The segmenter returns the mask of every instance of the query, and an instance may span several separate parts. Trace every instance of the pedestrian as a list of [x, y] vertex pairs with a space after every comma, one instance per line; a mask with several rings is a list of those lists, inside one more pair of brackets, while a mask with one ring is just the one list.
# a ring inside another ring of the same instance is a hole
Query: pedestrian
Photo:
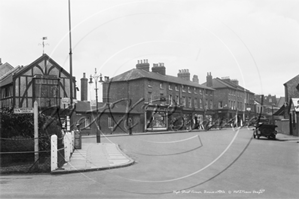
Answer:
[[128, 120], [128, 125], [129, 135], [132, 135], [132, 120], [130, 117]]

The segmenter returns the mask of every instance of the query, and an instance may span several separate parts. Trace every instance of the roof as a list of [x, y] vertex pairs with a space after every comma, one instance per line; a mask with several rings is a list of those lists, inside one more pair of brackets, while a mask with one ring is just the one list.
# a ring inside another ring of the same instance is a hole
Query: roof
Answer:
[[[212, 78], [212, 86], [213, 84], [212, 88], [215, 89], [228, 88], [236, 90], [239, 90], [244, 92], [245, 91], [252, 93], [252, 92], [246, 89], [241, 86], [231, 82], [218, 78], [214, 78], [213, 80]], [[200, 85], [207, 86], [207, 83], [206, 82]]]
[[278, 110], [272, 115], [276, 116], [280, 116], [284, 115], [285, 107], [286, 106], [282, 105], [279, 110]]
[[50, 61], [55, 65], [59, 66], [61, 71], [62, 72], [69, 75], [70, 74], [66, 71], [58, 64], [46, 54], [44, 54], [38, 58], [34, 61], [28, 65], [26, 66], [19, 66], [12, 69], [5, 74], [1, 77], [0, 78], [0, 85], [3, 86], [9, 84], [11, 84], [13, 81], [13, 75], [20, 75], [27, 71], [28, 70], [36, 64], [46, 59]]
[[296, 76], [285, 83], [284, 84], [284, 85], [289, 84], [295, 81], [297, 81], [299, 85], [299, 74], [297, 75]]
[[[113, 107], [109, 108], [107, 107], [107, 103], [102, 103], [98, 102], [98, 109], [100, 112], [103, 111], [107, 113], [126, 113], [127, 109], [127, 107], [126, 106], [119, 103], [120, 104], [115, 104]], [[91, 109], [90, 102], [88, 101], [78, 101], [76, 105], [76, 112], [79, 113], [89, 113], [94, 112], [96, 111], [96, 107], [92, 107]], [[141, 113], [137, 111], [133, 109], [133, 110], [130, 111], [131, 114], [139, 114]]]
[[277, 99], [277, 105], [275, 106], [280, 107], [285, 104], [285, 97], [279, 97], [281, 98]]
[[0, 65], [0, 78], [5, 75], [7, 74], [5, 73], [7, 73], [14, 68], [14, 67], [10, 65], [10, 64], [6, 62], [6, 63]]
[[145, 78], [149, 79], [156, 80], [164, 82], [169, 82], [177, 84], [195, 87], [207, 89], [211, 90], [215, 90], [214, 89], [206, 86], [204, 86], [194, 82], [185, 80], [181, 78], [173, 76], [167, 75], [163, 75], [158, 73], [152, 72], [147, 71], [142, 69], [135, 69], [135, 68], [121, 74], [114, 77], [110, 79], [110, 83], [111, 82], [128, 81]]
[[12, 69], [6, 73], [1, 77], [0, 78], [0, 86], [4, 86], [12, 83], [13, 82], [12, 78], [13, 74], [18, 73], [22, 68], [23, 67], [19, 66], [17, 67], [16, 67]]

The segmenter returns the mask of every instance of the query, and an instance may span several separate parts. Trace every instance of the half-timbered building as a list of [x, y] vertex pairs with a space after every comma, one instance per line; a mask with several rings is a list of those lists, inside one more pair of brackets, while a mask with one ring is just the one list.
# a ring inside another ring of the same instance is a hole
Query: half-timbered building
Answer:
[[71, 80], [70, 74], [46, 54], [43, 55], [27, 66], [19, 66], [14, 68], [1, 77], [0, 78], [0, 92], [1, 110], [5, 107], [17, 111], [32, 110], [34, 101], [37, 101], [39, 106], [41, 109], [55, 106], [61, 106], [63, 109], [68, 103], [62, 103], [62, 100], [69, 102], [72, 92], [72, 99], [76, 100], [76, 92], [75, 88], [76, 81], [74, 76]]

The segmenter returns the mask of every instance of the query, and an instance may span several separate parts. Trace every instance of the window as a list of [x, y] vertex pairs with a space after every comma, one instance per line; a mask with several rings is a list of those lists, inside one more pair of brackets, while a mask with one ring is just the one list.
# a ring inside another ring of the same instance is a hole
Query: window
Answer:
[[172, 95], [169, 95], [169, 104], [172, 105], [173, 103]]
[[152, 87], [152, 81], [150, 80], [148, 80], [148, 87]]
[[177, 94], [176, 98], [176, 102], [178, 106], [180, 104], [179, 100], [179, 96]]
[[188, 102], [189, 108], [192, 108], [192, 101], [190, 96], [188, 99]]
[[194, 108], [198, 108], [198, 101], [196, 97], [194, 100]]
[[219, 101], [218, 108], [223, 108], [223, 104], [222, 101]]
[[197, 94], [197, 90], [198, 89], [194, 88], [194, 93]]
[[202, 99], [199, 99], [199, 107], [202, 108], [203, 108]]
[[151, 103], [152, 103], [152, 92], [148, 92], [148, 102]]
[[210, 109], [213, 109], [213, 102], [214, 101], [210, 100]]
[[163, 83], [160, 83], [160, 89], [163, 89]]
[[178, 85], [175, 85], [175, 90], [178, 91]]
[[185, 92], [185, 88], [183, 84], [182, 87], [182, 92]]
[[190, 88], [189, 86], [188, 89], [188, 93], [191, 93]]
[[186, 106], [186, 97], [184, 95], [182, 98], [182, 103], [185, 108]]
[[202, 90], [200, 89], [199, 89], [199, 94], [203, 95], [202, 94]]
[[208, 109], [208, 101], [209, 100], [205, 99], [205, 109]]
[[35, 79], [34, 80], [34, 95], [37, 100], [38, 100], [39, 106], [44, 107], [56, 105], [58, 105], [59, 101], [58, 99], [59, 95], [59, 92], [58, 79], [41, 79], [37, 78]]
[[169, 86], [169, 90], [172, 90], [172, 87], [170, 83]]

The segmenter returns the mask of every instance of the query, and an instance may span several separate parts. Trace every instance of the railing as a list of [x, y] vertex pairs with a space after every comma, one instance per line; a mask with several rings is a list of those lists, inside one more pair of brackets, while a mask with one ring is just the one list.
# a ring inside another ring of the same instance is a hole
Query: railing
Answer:
[[62, 150], [64, 150], [64, 158], [65, 162], [71, 161], [70, 160], [70, 158], [75, 149], [74, 145], [75, 137], [74, 131], [69, 131], [71, 132], [63, 132], [63, 136], [64, 135], [62, 139], [63, 139], [64, 146], [62, 148], [58, 148], [57, 136], [56, 135], [52, 135], [51, 138], [51, 171], [55, 170], [59, 168], [59, 160], [58, 162], [59, 156], [59, 152]]

